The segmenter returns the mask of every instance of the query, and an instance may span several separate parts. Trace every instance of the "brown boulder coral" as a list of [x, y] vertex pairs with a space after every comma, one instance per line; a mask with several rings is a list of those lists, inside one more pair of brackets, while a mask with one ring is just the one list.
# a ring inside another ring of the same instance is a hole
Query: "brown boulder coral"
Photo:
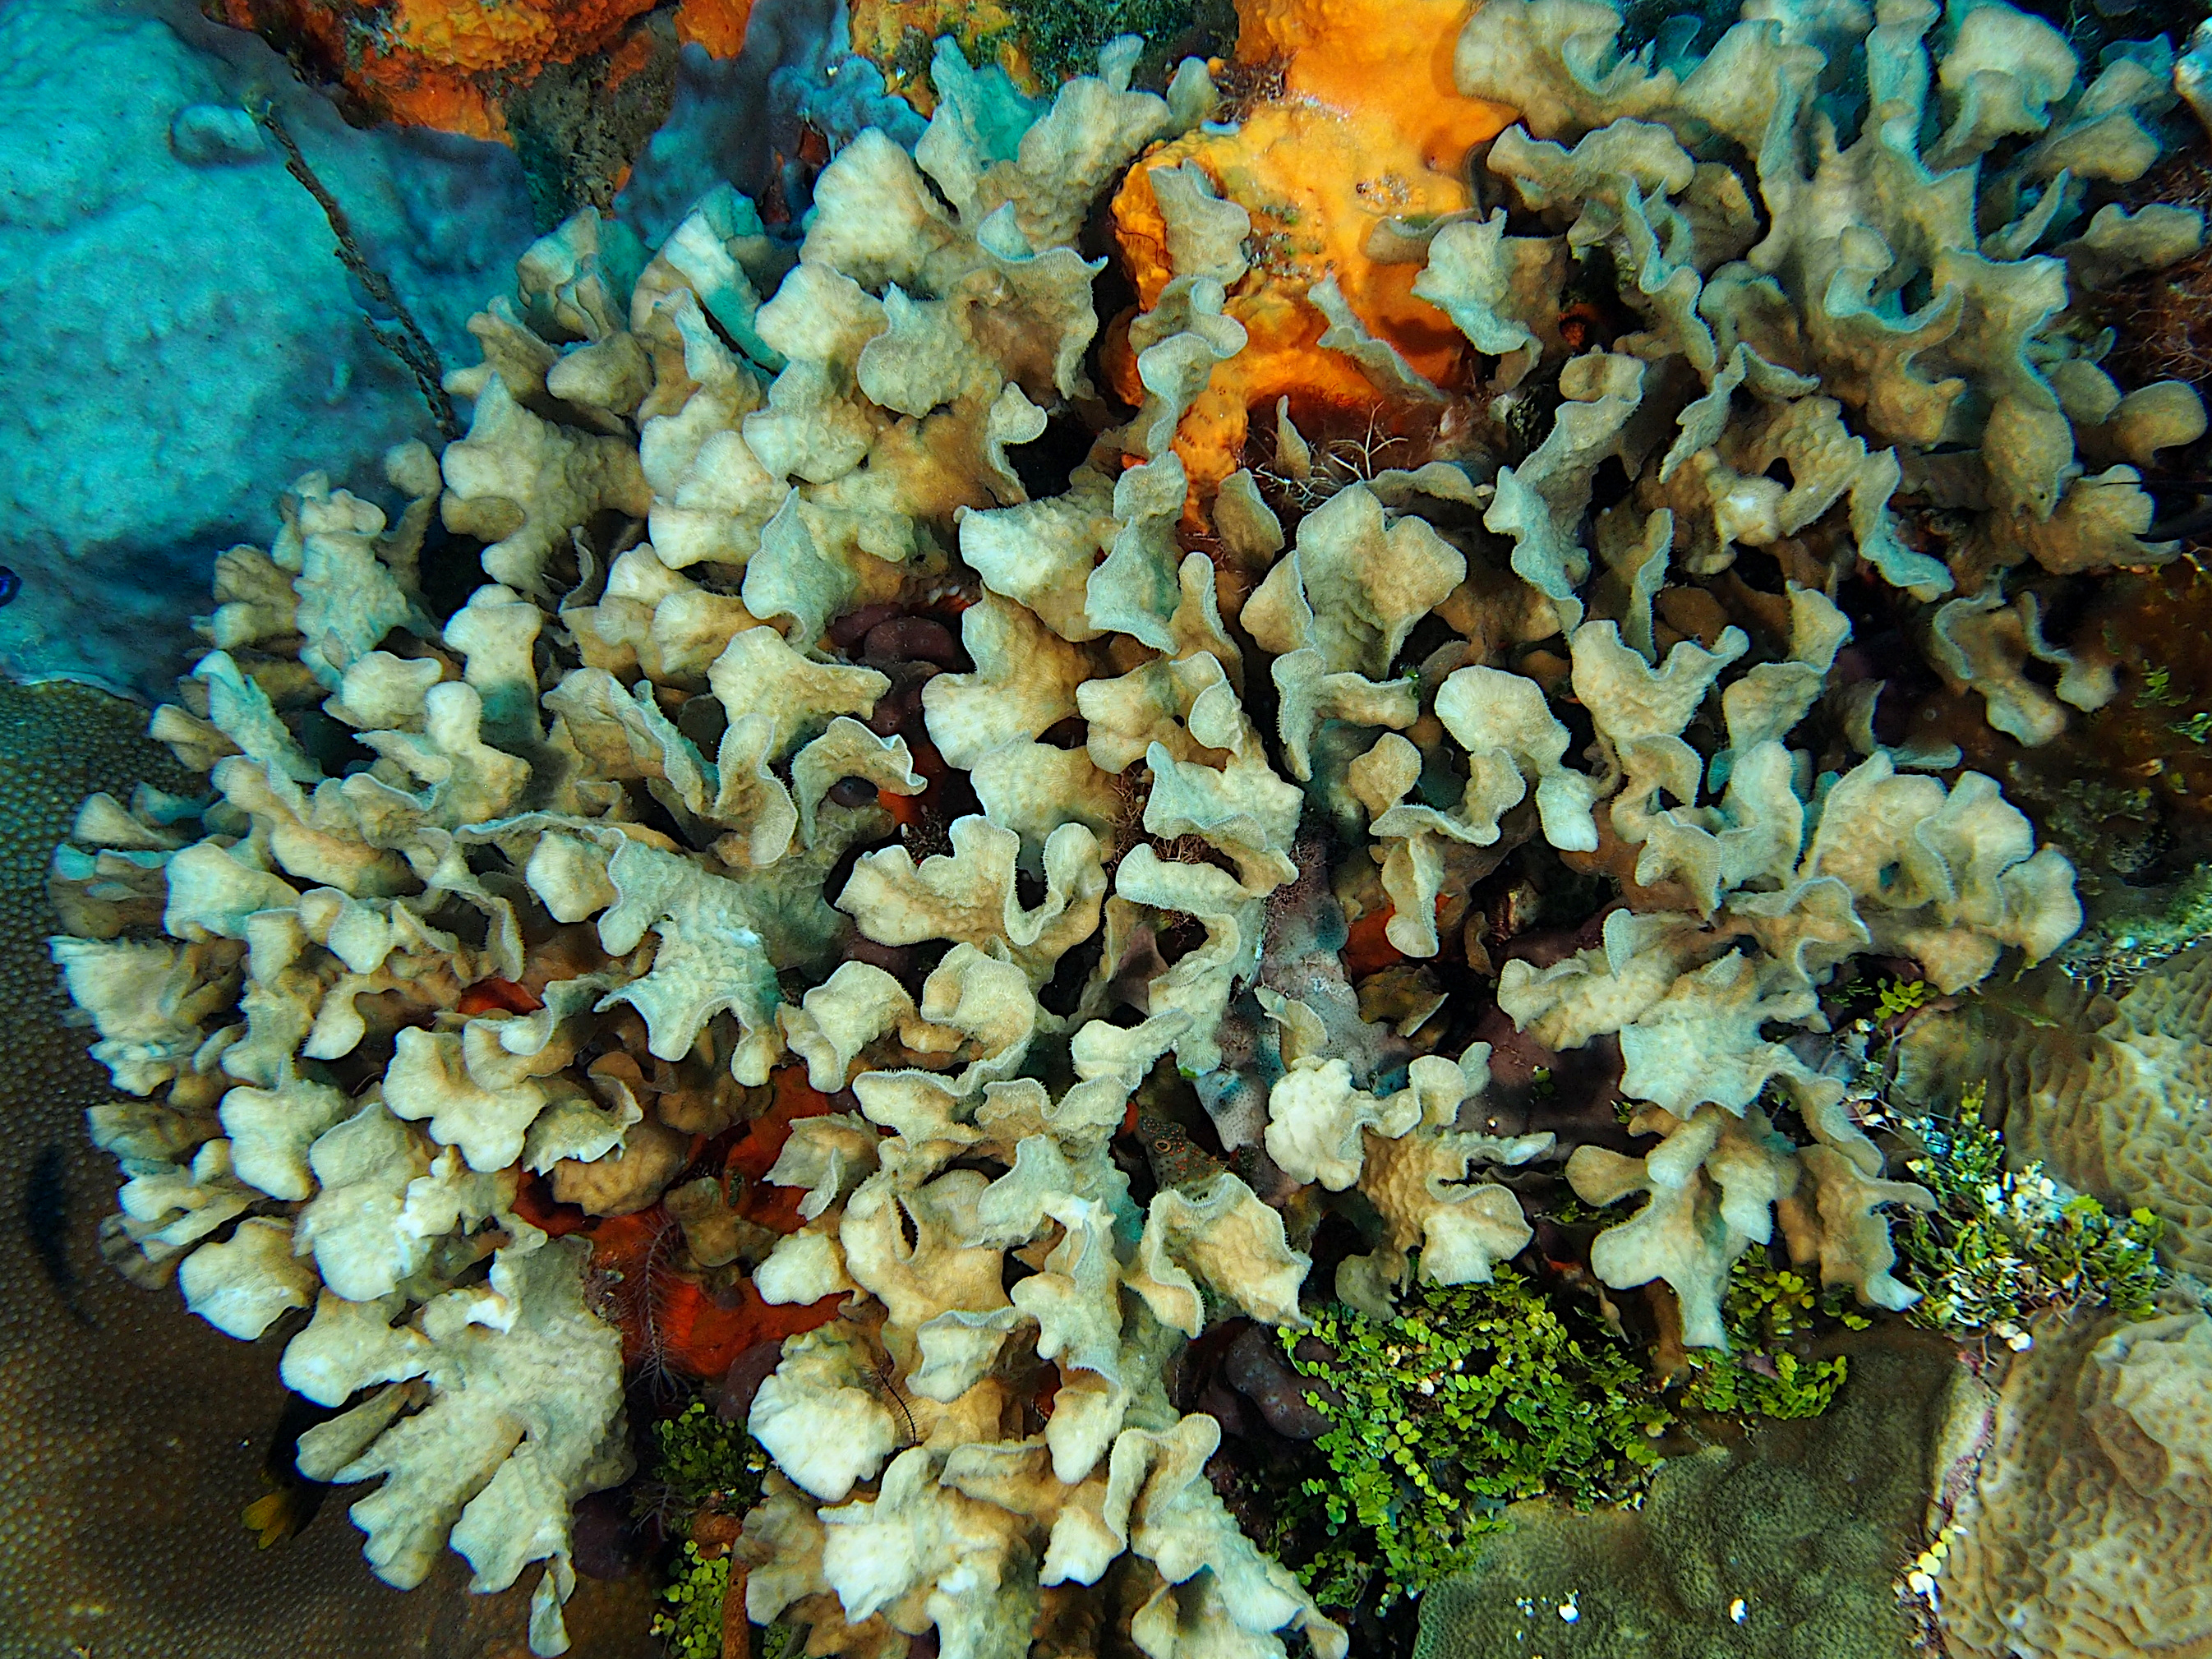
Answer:
[[1942, 1344], [1890, 1333], [1863, 1338], [1852, 1354], [1851, 1376], [1828, 1413], [1812, 1420], [1762, 1425], [1743, 1443], [1706, 1448], [1665, 1465], [1639, 1509], [1581, 1516], [1548, 1501], [1516, 1505], [1514, 1529], [1491, 1540], [1475, 1568], [1439, 1585], [1425, 1598], [1417, 1659], [1482, 1659], [1522, 1652], [1576, 1659], [1904, 1659], [1917, 1650], [1891, 1583], [1898, 1565], [1917, 1547], [1933, 1443], [1955, 1368]]

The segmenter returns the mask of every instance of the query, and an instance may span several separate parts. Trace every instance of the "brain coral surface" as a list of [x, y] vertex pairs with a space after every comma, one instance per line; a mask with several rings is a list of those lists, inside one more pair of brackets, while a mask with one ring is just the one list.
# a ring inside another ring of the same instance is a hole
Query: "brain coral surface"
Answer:
[[2134, 1324], [2112, 1320], [2039, 1325], [2037, 1346], [2011, 1365], [1996, 1406], [1991, 1436], [1972, 1496], [1956, 1514], [1963, 1536], [1945, 1577], [1945, 1638], [1961, 1653], [2020, 1659], [2116, 1659], [2121, 1655], [2201, 1655], [2212, 1638], [2212, 1319], [2198, 1310]]
[[[1194, 505], [1177, 432], [1214, 371], [1243, 349], [1243, 210], [1188, 162], [1152, 179], [1176, 271], [1102, 341], [1085, 220], [1143, 149], [1224, 112], [1202, 64], [1185, 64], [1163, 96], [1129, 89], [1133, 39], [1039, 107], [941, 49], [935, 113], [911, 153], [870, 129], [823, 168], [795, 264], [734, 191], [710, 191], [653, 251], [588, 211], [535, 244], [472, 327], [484, 359], [447, 382], [471, 410], [465, 438], [392, 449], [377, 501], [304, 476], [270, 544], [223, 556], [203, 659], [152, 730], [204, 783], [88, 800], [55, 868], [69, 933], [52, 947], [117, 1088], [91, 1123], [126, 1176], [107, 1253], [241, 1340], [282, 1330], [285, 1382], [338, 1413], [301, 1439], [303, 1470], [379, 1486], [351, 1507], [379, 1573], [411, 1586], [451, 1544], [488, 1592], [532, 1576], [532, 1646], [563, 1650], [576, 1499], [628, 1477], [622, 1358], [575, 1219], [646, 1210], [711, 1143], [801, 1075], [834, 1109], [796, 1121], [766, 1180], [796, 1200], [754, 1291], [836, 1316], [785, 1343], [748, 1419], [776, 1466], [738, 1545], [751, 1616], [805, 1622], [815, 1652], [886, 1654], [933, 1626], [944, 1653], [1091, 1652], [1109, 1613], [1145, 1654], [1346, 1652], [1346, 1636], [1237, 1524], [1204, 1473], [1219, 1429], [1171, 1403], [1165, 1367], [1224, 1316], [1295, 1326], [1304, 1296], [1382, 1308], [1410, 1277], [1475, 1283], [1533, 1237], [1516, 1184], [1624, 1209], [1590, 1250], [1607, 1286], [1665, 1285], [1684, 1342], [1718, 1345], [1729, 1267], [1769, 1240], [1868, 1305], [1903, 1308], [1885, 1212], [1929, 1195], [1886, 1176], [1832, 1068], [1821, 994], [1855, 954], [1905, 958], [1946, 993], [2055, 949], [2079, 924], [2071, 867], [1983, 775], [1881, 742], [1844, 659], [1855, 604], [1923, 602], [2027, 553], [2058, 569], [2149, 556], [2127, 465], [2085, 477], [2055, 384], [2068, 272], [2150, 262], [2185, 240], [2172, 220], [2089, 221], [2066, 183], [2155, 114], [2154, 47], [2114, 58], [2087, 92], [2043, 56], [2029, 86], [1992, 67], [1942, 107], [1941, 179], [2002, 143], [2014, 174], [1978, 253], [1971, 176], [1920, 199], [1931, 162], [1872, 131], [1834, 155], [1809, 143], [1820, 52], [1793, 21], [1740, 24], [1705, 62], [1604, 71], [1565, 43], [1617, 19], [1582, 0], [1497, 0], [1459, 41], [1462, 93], [1526, 60], [1525, 118], [1491, 151], [1528, 213], [1396, 228], [1486, 381], [1438, 388], [1317, 282], [1327, 336], [1407, 434], [1352, 466], [1312, 410], [1261, 410], [1271, 446]], [[1515, 1054], [1617, 1048], [1632, 1134], [1493, 1133], [1490, 1006]], [[1893, 0], [1864, 46], [1892, 136], [1936, 126], [1930, 56], [2047, 42], [2020, 13], [1985, 5], [1931, 48], [1932, 9]], [[1901, 450], [2021, 431], [1974, 452], [1984, 534], [1943, 562], [1897, 532]], [[1491, 991], [1471, 895], [1512, 860], [1588, 900], [1547, 948], [1508, 952]], [[1638, 325], [1569, 338], [1513, 280], [1604, 245]], [[1112, 1152], [1145, 1088], [1178, 1093], [1210, 1149], [1139, 1181]], [[1358, 1193], [1358, 1247], [1310, 1278], [1316, 1216]], [[1771, 240], [1720, 149], [1755, 126]], [[1881, 261], [1936, 270], [1941, 291], [1906, 317]], [[1740, 544], [1773, 549], [1775, 588], [1728, 576]], [[1115, 410], [1089, 368], [1126, 356], [1132, 401]], [[1715, 100], [1771, 59], [1777, 100]], [[455, 543], [482, 550], [480, 586], [439, 563]], [[1843, 58], [1868, 19], [1820, 13]]]
[[2120, 1210], [2148, 1208], [2167, 1222], [2161, 1253], [2176, 1267], [2212, 1283], [2212, 949], [2200, 945], [2160, 963], [2117, 997], [2064, 998], [2033, 1024], [1981, 1007], [1929, 1015], [1910, 1026], [1899, 1048], [1899, 1090], [1926, 1102], [1950, 1104], [1967, 1085], [1982, 1083], [1990, 1118], [2003, 1126], [2008, 1155], [2017, 1162], [2042, 1161], [2063, 1181]]

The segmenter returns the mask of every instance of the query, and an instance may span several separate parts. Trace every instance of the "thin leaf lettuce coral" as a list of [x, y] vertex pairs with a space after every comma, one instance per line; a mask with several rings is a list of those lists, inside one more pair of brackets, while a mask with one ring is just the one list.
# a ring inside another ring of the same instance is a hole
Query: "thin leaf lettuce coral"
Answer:
[[[1480, 1129], [1482, 1046], [1415, 1054], [1412, 1026], [1367, 1019], [1344, 911], [1370, 896], [1367, 937], [1441, 960], [1460, 936], [1438, 924], [1502, 860], [1619, 881], [1589, 948], [1504, 960], [1498, 1003], [1537, 1043], [1579, 1048], [1612, 1033], [1635, 1101], [1633, 1156], [1576, 1146], [1565, 1174], [1601, 1207], [1646, 1201], [1599, 1236], [1592, 1270], [1617, 1290], [1664, 1279], [1692, 1344], [1755, 1348], [1728, 1328], [1729, 1279], [1778, 1227], [1793, 1258], [1753, 1323], [1822, 1285], [1900, 1308], [1886, 1205], [1931, 1202], [1853, 1124], [1817, 1059], [1821, 991], [1854, 954], [1907, 956], [1946, 994], [2049, 951], [2079, 918], [2070, 871], [1989, 778], [1945, 785], [1869, 738], [1851, 766], [1832, 685], [1851, 591], [1792, 554], [1800, 580], [1710, 647], [1665, 637], [1656, 531], [1636, 531], [1637, 569], [1589, 580], [1598, 477], [1617, 459], [1633, 476], [1674, 422], [1686, 458], [1732, 420], [1737, 391], [1779, 410], [1808, 390], [1742, 343], [1695, 347], [1691, 283], [1653, 292], [1684, 362], [1658, 368], [1629, 349], [1559, 365], [1564, 403], [1510, 473], [1493, 458], [1386, 467], [1285, 525], [1249, 485], [1224, 483], [1214, 513], [1242, 593], [1186, 540], [1189, 473], [1169, 442], [1213, 367], [1246, 343], [1228, 306], [1231, 215], [1187, 173], [1167, 184], [1185, 246], [1222, 257], [1178, 276], [1127, 326], [1141, 407], [1087, 452], [1058, 494], [1034, 500], [1020, 451], [1089, 411], [1094, 268], [1073, 246], [1097, 193], [1146, 145], [1211, 106], [1197, 65], [1165, 100], [1128, 90], [1134, 42], [1117, 42], [1020, 135], [1000, 134], [956, 76], [914, 155], [864, 133], [825, 167], [799, 262], [753, 320], [781, 368], [763, 384], [708, 322], [741, 264], [736, 218], [702, 209], [639, 275], [629, 248], [581, 217], [532, 250], [520, 304], [481, 319], [471, 437], [398, 458], [410, 505], [392, 532], [374, 507], [304, 482], [285, 537], [228, 558], [210, 656], [157, 729], [222, 798], [156, 833], [120, 810], [88, 811], [74, 868], [156, 899], [167, 938], [58, 942], [119, 1087], [139, 1097], [94, 1121], [128, 1176], [117, 1256], [237, 1335], [314, 1304], [285, 1374], [328, 1403], [368, 1394], [327, 1439], [331, 1468], [393, 1475], [355, 1508], [407, 1576], [428, 1564], [451, 1520], [396, 1511], [428, 1481], [427, 1428], [503, 1456], [516, 1403], [568, 1386], [562, 1501], [625, 1474], [618, 1353], [579, 1306], [581, 1243], [537, 1227], [532, 1178], [653, 1139], [678, 1158], [750, 1109], [745, 1091], [802, 1061], [852, 1108], [797, 1123], [766, 1173], [797, 1219], [752, 1288], [837, 1316], [782, 1348], [747, 1423], [775, 1462], [738, 1544], [750, 1613], [789, 1615], [818, 1652], [870, 1653], [933, 1629], [946, 1652], [1018, 1657], [1060, 1629], [1064, 1646], [1279, 1655], [1286, 1638], [1340, 1656], [1348, 1639], [1224, 1504], [1206, 1475], [1220, 1431], [1170, 1390], [1169, 1365], [1225, 1312], [1294, 1328], [1315, 1213], [1370, 1204], [1388, 1228], [1336, 1289], [1371, 1320], [1436, 1325], [1428, 1297], [1453, 1294], [1476, 1326], [1454, 1371], [1400, 1376], [1394, 1408], [1344, 1447], [1364, 1475], [1341, 1524], [1405, 1528], [1392, 1583], [1411, 1587], [1454, 1552], [1403, 1506], [1457, 1503], [1454, 1527], [1521, 1492], [1626, 1486], [1664, 1413], [1612, 1341], [1496, 1275], [1531, 1240], [1522, 1194], [1554, 1182], [1559, 1139]], [[569, 1573], [563, 1515], [504, 1506], [544, 1436], [453, 1534], [484, 1583], [550, 1561], [535, 1639], [549, 1653]], [[1222, 1160], [1134, 1186], [1146, 1079], [1193, 1073]], [[442, 624], [418, 607], [422, 533], [434, 510], [512, 585], [483, 586]], [[1583, 194], [1585, 220], [1709, 228], [1727, 167], [1691, 169], [1685, 207]], [[1729, 441], [1726, 462], [1780, 488], [1754, 440], [1840, 418], [1811, 401]], [[1863, 543], [1880, 532], [1880, 479], [1846, 453]], [[1389, 368], [1352, 325], [1321, 351], [1348, 374]], [[1510, 647], [1559, 638], [1559, 673], [1510, 671]], [[1756, 1102], [1777, 1082], [1814, 1144], [1786, 1138]], [[1467, 1442], [1474, 1475], [1438, 1476], [1436, 1436]], [[661, 1085], [690, 1066], [715, 1085], [690, 1107]], [[678, 1170], [620, 1186], [633, 1212]], [[474, 994], [486, 979], [526, 988], [529, 1006]], [[1821, 1378], [1790, 1377], [1777, 1397], [1800, 1410]]]

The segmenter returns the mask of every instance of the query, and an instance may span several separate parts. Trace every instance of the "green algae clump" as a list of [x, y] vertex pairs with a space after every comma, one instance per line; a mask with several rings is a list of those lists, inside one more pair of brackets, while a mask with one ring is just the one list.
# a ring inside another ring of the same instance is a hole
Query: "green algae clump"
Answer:
[[1817, 1416], [1826, 1410], [1848, 1375], [1848, 1358], [1840, 1355], [1817, 1358], [1795, 1351], [1798, 1340], [1822, 1326], [1865, 1329], [1872, 1322], [1854, 1310], [1842, 1287], [1817, 1288], [1804, 1273], [1775, 1265], [1759, 1251], [1734, 1264], [1724, 1296], [1723, 1314], [1730, 1345], [1728, 1350], [1695, 1350], [1686, 1357], [1693, 1374], [1683, 1390], [1683, 1402], [1693, 1409], [1722, 1416], [1799, 1419]]
[[1869, 1327], [1839, 1287], [1819, 1291], [1804, 1275], [1773, 1265], [1761, 1252], [1737, 1263], [1724, 1300], [1729, 1349], [1692, 1352], [1679, 1388], [1656, 1380], [1627, 1341], [1557, 1305], [1510, 1268], [1498, 1267], [1492, 1282], [1450, 1287], [1425, 1283], [1407, 1292], [1399, 1316], [1383, 1322], [1339, 1304], [1316, 1312], [1310, 1329], [1278, 1333], [1295, 1370], [1315, 1384], [1304, 1396], [1331, 1424], [1314, 1443], [1328, 1473], [1304, 1479], [1278, 1512], [1279, 1547], [1291, 1534], [1318, 1528], [1329, 1540], [1297, 1571], [1323, 1606], [1350, 1606], [1376, 1592], [1382, 1609], [1468, 1566], [1489, 1534], [1513, 1526], [1516, 1500], [1550, 1496], [1580, 1510], [1635, 1500], [1662, 1460], [1663, 1439], [1684, 1415], [1729, 1435], [1756, 1419], [1811, 1419], [1826, 1411], [1850, 1374], [1846, 1356], [1802, 1353], [1808, 1337]]
[[1297, 1372], [1320, 1384], [1306, 1399], [1332, 1419], [1316, 1447], [1328, 1458], [1331, 1478], [1306, 1480], [1285, 1510], [1288, 1523], [1323, 1519], [1329, 1542], [1298, 1571], [1323, 1605], [1347, 1605], [1359, 1598], [1379, 1565], [1383, 1606], [1465, 1565], [1479, 1537], [1497, 1528], [1510, 1501], [1551, 1492], [1582, 1506], [1619, 1498], [1638, 1488], [1660, 1459], [1655, 1439], [1672, 1420], [1632, 1353], [1601, 1332], [1584, 1341], [1517, 1275], [1501, 1267], [1490, 1285], [1419, 1287], [1396, 1318], [1380, 1322], [1340, 1305], [1317, 1313], [1310, 1334], [1334, 1352], [1325, 1358], [1295, 1330], [1280, 1333]]
[[687, 1525], [693, 1516], [709, 1505], [739, 1515], [757, 1501], [768, 1458], [741, 1425], [723, 1422], [702, 1402], [694, 1401], [676, 1416], [653, 1424], [657, 1453], [651, 1479], [640, 1494], [640, 1507], [655, 1509], [674, 1525]]
[[2104, 1304], [2131, 1320], [2153, 1317], [2163, 1276], [2156, 1254], [2164, 1224], [2148, 1208], [2115, 1216], [2093, 1195], [2076, 1192], [2049, 1176], [2040, 1160], [2008, 1170], [2001, 1132], [1982, 1121], [1985, 1085], [1969, 1089], [1955, 1115], [1906, 1118], [1901, 1126], [1927, 1149], [1907, 1167], [1936, 1197], [1934, 1210], [1913, 1215], [1899, 1235], [1900, 1248], [1913, 1278], [1927, 1292], [1907, 1317], [1965, 1341], [1995, 1335], [2017, 1348], [2026, 1346], [2026, 1323], [2039, 1312]]
[[721, 1650], [725, 1603], [729, 1586], [729, 1559], [726, 1553], [711, 1558], [703, 1557], [696, 1543], [685, 1542], [673, 1579], [662, 1593], [672, 1611], [655, 1614], [652, 1632], [664, 1640], [673, 1659], [718, 1659]]

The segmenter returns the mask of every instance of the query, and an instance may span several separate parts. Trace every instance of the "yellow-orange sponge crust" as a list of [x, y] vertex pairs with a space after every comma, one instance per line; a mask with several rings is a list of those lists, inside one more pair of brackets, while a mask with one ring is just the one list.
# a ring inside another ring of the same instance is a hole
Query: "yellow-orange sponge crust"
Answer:
[[[644, 66], [651, 53], [635, 26], [656, 0], [514, 0], [491, 6], [477, 0], [222, 0], [210, 12], [230, 24], [292, 45], [319, 74], [337, 82], [378, 118], [496, 141], [508, 138], [501, 97], [529, 82], [545, 66], [609, 52], [609, 85]], [[742, 46], [752, 0], [682, 0], [674, 18], [678, 41], [700, 43], [716, 57], [734, 56]]]
[[[1242, 0], [1238, 60], [1250, 69], [1280, 62], [1283, 91], [1250, 108], [1231, 131], [1200, 129], [1155, 149], [1130, 171], [1111, 207], [1115, 236], [1141, 306], [1149, 308], [1174, 272], [1150, 169], [1191, 160], [1204, 170], [1219, 194], [1251, 213], [1250, 268], [1232, 289], [1226, 311], [1249, 331], [1247, 348], [1218, 368], [1182, 422], [1175, 445], [1190, 477], [1194, 500], [1204, 500], [1239, 463], [1249, 410], [1289, 392], [1302, 403], [1372, 408], [1382, 398], [1350, 358], [1318, 345], [1328, 323], [1307, 296], [1311, 288], [1333, 272], [1354, 315], [1429, 379], [1447, 384], [1458, 371], [1465, 343], [1441, 313], [1410, 292], [1419, 264], [1380, 262], [1368, 255], [1369, 238], [1385, 220], [1435, 217], [1470, 205], [1462, 169], [1468, 149], [1500, 132], [1515, 117], [1509, 108], [1457, 94], [1450, 80], [1450, 48], [1470, 8], [1459, 0]], [[1140, 399], [1133, 363], [1123, 352], [1109, 354], [1108, 370], [1122, 397]]]

